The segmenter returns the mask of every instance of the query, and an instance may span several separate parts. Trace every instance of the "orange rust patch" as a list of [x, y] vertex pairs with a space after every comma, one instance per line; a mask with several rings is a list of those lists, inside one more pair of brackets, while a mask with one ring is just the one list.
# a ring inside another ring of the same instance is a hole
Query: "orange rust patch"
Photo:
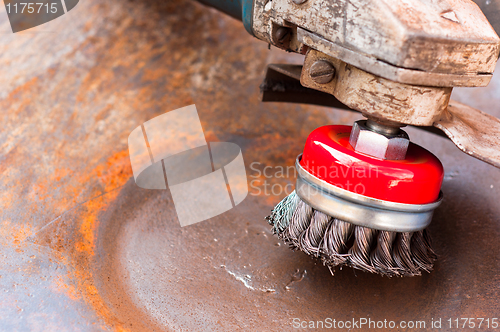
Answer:
[[12, 231], [11, 235], [13, 239], [13, 243], [17, 246], [18, 246], [27, 238], [32, 235], [32, 230], [28, 225], [24, 224], [19, 224], [14, 227]]
[[[119, 151], [113, 155], [102, 165], [97, 166], [94, 170], [80, 179], [81, 183], [92, 177], [98, 177], [100, 181], [104, 186], [105, 194], [94, 198], [83, 204], [84, 210], [78, 217], [78, 226], [75, 230], [73, 246], [65, 248], [70, 255], [71, 264], [73, 268], [70, 273], [70, 277], [74, 282], [84, 301], [91, 305], [98, 314], [108, 323], [115, 327], [116, 331], [128, 331], [121, 326], [115, 319], [113, 314], [106, 305], [94, 283], [94, 279], [91, 270], [90, 266], [95, 253], [95, 241], [97, 237], [97, 230], [99, 223], [99, 216], [101, 212], [106, 210], [109, 205], [119, 194], [119, 190], [114, 190], [124, 185], [132, 176], [132, 172], [129, 160], [128, 151]], [[71, 291], [70, 286], [67, 290]]]
[[76, 287], [72, 284], [65, 283], [62, 276], [59, 276], [55, 281], [56, 291], [59, 292], [64, 293], [71, 299], [75, 301], [77, 301], [81, 299], [81, 297], [78, 293]]
[[[97, 218], [96, 214], [91, 212], [92, 213], [84, 217], [82, 224], [81, 222], [80, 230], [81, 236], [81, 240], [76, 242], [75, 247], [78, 252], [86, 252], [90, 256], [94, 255], [95, 242], [94, 244], [94, 236], [96, 225]], [[99, 211], [100, 207], [104, 208], [105, 206], [96, 202], [100, 198], [89, 201], [89, 202], [85, 204], [90, 211]]]
[[95, 169], [95, 173], [103, 183], [105, 187], [105, 191], [109, 191], [125, 184], [129, 180], [133, 173], [131, 167], [128, 150], [124, 150], [117, 153], [108, 159], [104, 165], [100, 165]]
[[33, 78], [21, 85], [20, 85], [11, 91], [8, 98], [14, 97], [18, 95], [20, 93], [24, 91], [28, 91], [35, 90], [37, 87], [38, 81], [38, 77], [33, 77]]

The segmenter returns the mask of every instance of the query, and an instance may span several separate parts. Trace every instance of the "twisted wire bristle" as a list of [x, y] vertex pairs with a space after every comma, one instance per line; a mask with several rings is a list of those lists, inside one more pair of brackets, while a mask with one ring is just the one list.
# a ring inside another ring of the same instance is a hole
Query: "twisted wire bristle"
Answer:
[[393, 276], [398, 274], [395, 265], [394, 260], [392, 256], [392, 249], [394, 241], [396, 237], [397, 233], [393, 232], [385, 231], [380, 231], [378, 235], [377, 241], [377, 245], [376, 249], [372, 253], [371, 260], [378, 273], [389, 276]]
[[431, 240], [426, 229], [414, 233], [411, 240], [411, 245], [414, 255], [414, 261], [423, 271], [430, 272], [433, 266], [433, 262], [437, 259], [437, 256], [432, 248]]
[[405, 232], [397, 234], [396, 240], [393, 246], [393, 256], [396, 267], [398, 271], [401, 275], [406, 275], [410, 276], [415, 275], [421, 275], [420, 271], [413, 261], [410, 247], [411, 239], [413, 233]]
[[279, 203], [275, 207], [272, 211], [271, 215], [266, 218], [273, 227], [273, 233], [278, 235], [284, 232], [285, 229], [289, 226], [290, 220], [294, 213], [297, 205], [300, 200], [294, 190], [291, 194], [286, 197]]
[[349, 252], [349, 256], [350, 264], [352, 267], [374, 273], [376, 271], [375, 267], [371, 263], [370, 254], [374, 241], [377, 231], [366, 227], [356, 226], [355, 231], [355, 238], [354, 245], [350, 248]]
[[309, 227], [313, 211], [312, 207], [305, 203], [300, 199], [290, 221], [289, 225], [280, 236], [285, 242], [289, 244], [292, 249], [299, 249], [299, 238], [302, 233]]
[[273, 232], [293, 249], [298, 249], [313, 257], [318, 258], [334, 273], [336, 267], [348, 266], [367, 272], [376, 273], [390, 277], [395, 276], [414, 276], [421, 275], [422, 271], [430, 272], [437, 257], [431, 245], [431, 239], [426, 229], [412, 233], [406, 232], [401, 233], [377, 230], [359, 226], [334, 218], [316, 210], [301, 200], [294, 191], [280, 202], [272, 211], [271, 215], [266, 218], [273, 228]]
[[299, 248], [307, 254], [315, 257], [319, 257], [320, 253], [320, 245], [330, 220], [329, 216], [319, 211], [315, 211], [312, 215], [310, 225], [300, 234], [299, 239]]
[[355, 226], [354, 225], [335, 218], [333, 218], [328, 227], [323, 238], [321, 249], [321, 255], [324, 264], [328, 266], [335, 266], [345, 264], [348, 256], [348, 249], [349, 251], [348, 242], [353, 234]]

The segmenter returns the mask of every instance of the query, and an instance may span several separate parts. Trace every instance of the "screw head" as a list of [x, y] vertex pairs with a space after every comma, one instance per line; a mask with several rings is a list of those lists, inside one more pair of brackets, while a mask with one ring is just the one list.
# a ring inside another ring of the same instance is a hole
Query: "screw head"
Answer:
[[331, 82], [335, 74], [335, 68], [332, 64], [327, 61], [323, 60], [319, 60], [314, 62], [309, 70], [310, 77], [314, 80], [313, 81], [319, 84], [325, 84]]

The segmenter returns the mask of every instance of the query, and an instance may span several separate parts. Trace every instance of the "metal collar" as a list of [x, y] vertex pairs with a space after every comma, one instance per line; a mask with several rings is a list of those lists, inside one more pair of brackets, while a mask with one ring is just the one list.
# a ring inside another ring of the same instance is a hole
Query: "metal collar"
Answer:
[[429, 204], [408, 204], [385, 201], [368, 197], [339, 188], [320, 179], [307, 172], [300, 164], [301, 154], [296, 158], [296, 168], [298, 172], [296, 187], [296, 192], [301, 199], [315, 209], [331, 216], [351, 223], [360, 226], [381, 230], [400, 232], [413, 232], [424, 229], [430, 224], [434, 210], [441, 204], [443, 195], [441, 191], [437, 201]]

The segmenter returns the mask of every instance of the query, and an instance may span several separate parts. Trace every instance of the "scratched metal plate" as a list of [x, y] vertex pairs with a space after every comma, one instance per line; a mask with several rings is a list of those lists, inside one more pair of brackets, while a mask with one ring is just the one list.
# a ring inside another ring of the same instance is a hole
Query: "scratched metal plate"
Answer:
[[[278, 189], [293, 183], [294, 173], [279, 172], [293, 163], [309, 132], [322, 124], [349, 124], [360, 115], [326, 108], [259, 102], [259, 87], [267, 62], [297, 62], [301, 59], [273, 49], [246, 34], [240, 23], [190, 1], [105, 1], [82, 1], [71, 13], [37, 28], [12, 35], [5, 12], [0, 15], [0, 61], [2, 72], [0, 79], [0, 211], [0, 329], [5, 331], [188, 330], [195, 331], [232, 330], [279, 331], [291, 329], [293, 317], [305, 320], [368, 318], [375, 320], [425, 320], [470, 317], [500, 317], [500, 171], [460, 152], [450, 141], [409, 127], [410, 137], [440, 157], [447, 171], [443, 187], [445, 198], [430, 227], [440, 258], [433, 273], [421, 277], [389, 279], [344, 268], [332, 277], [327, 269], [306, 255], [291, 251], [272, 236], [264, 218], [284, 194]], [[245, 201], [229, 212], [198, 224], [180, 229], [169, 192], [139, 189], [134, 183], [127, 152], [127, 136], [134, 128], [154, 116], [195, 102], [208, 140], [234, 142], [242, 148], [250, 184], [250, 194]], [[500, 117], [500, 76], [498, 72], [487, 89], [456, 89], [453, 98]]]

